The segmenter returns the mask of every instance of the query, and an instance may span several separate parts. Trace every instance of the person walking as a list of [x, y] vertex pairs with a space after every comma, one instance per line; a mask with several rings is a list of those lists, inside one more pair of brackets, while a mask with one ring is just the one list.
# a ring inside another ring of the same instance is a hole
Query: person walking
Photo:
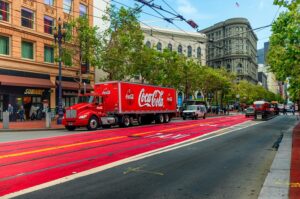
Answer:
[[8, 109], [7, 110], [9, 114], [9, 121], [13, 121], [13, 117], [14, 109], [12, 105], [10, 104], [8, 104]]
[[23, 105], [21, 105], [19, 110], [18, 113], [18, 114], [20, 121], [25, 121], [25, 116], [24, 118], [25, 111]]

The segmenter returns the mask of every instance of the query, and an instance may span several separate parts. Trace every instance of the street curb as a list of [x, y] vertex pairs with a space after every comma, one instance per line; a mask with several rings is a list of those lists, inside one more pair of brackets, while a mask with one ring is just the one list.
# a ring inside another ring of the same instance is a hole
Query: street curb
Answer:
[[0, 133], [4, 133], [15, 132], [23, 132], [27, 131], [25, 132], [32, 131], [46, 131], [59, 130], [63, 130], [66, 128], [37, 128], [35, 129], [0, 129]]
[[294, 126], [290, 128], [284, 133], [283, 138], [273, 161], [269, 172], [266, 178], [262, 188], [259, 195], [258, 199], [288, 199], [289, 197], [290, 175], [291, 155], [292, 143], [292, 135], [294, 127]]

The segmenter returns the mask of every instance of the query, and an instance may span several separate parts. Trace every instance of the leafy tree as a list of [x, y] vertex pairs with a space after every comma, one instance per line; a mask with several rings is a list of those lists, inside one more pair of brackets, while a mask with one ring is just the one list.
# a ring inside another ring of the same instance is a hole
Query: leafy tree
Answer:
[[283, 82], [286, 78], [291, 78], [290, 85], [290, 93], [294, 99], [299, 99], [300, 85], [298, 80], [300, 73], [300, 8], [300, 0], [292, 0], [288, 1], [284, 0], [274, 0], [275, 5], [286, 7], [286, 11], [282, 12], [272, 26], [272, 35], [270, 39], [270, 47], [269, 52], [267, 56], [267, 61], [270, 66], [271, 71], [275, 73], [277, 78]]
[[101, 63], [100, 68], [109, 75], [108, 76], [107, 79], [112, 80], [122, 80], [130, 78], [132, 74], [132, 67], [138, 62], [137, 58], [139, 57], [140, 53], [143, 49], [143, 40], [144, 38], [143, 33], [137, 20], [138, 13], [136, 8], [132, 8], [126, 9], [122, 7], [118, 10], [113, 6], [109, 9], [110, 15], [103, 18], [110, 22], [110, 27], [103, 33], [101, 45], [102, 47], [101, 59]]

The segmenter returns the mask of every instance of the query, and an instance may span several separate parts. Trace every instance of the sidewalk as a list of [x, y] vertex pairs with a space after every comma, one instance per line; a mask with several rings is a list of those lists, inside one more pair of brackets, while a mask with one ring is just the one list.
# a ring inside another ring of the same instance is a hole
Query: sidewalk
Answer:
[[29, 120], [31, 121], [26, 121], [22, 122], [18, 121], [19, 122], [10, 122], [9, 125], [9, 129], [3, 129], [3, 124], [4, 123], [0, 122], [0, 132], [19, 131], [29, 131], [46, 130], [57, 130], [64, 129], [64, 127], [65, 126], [56, 124], [56, 121], [52, 121], [51, 124], [51, 128], [46, 128], [46, 124], [45, 120], [32, 120], [34, 121]]
[[286, 132], [284, 134], [278, 150], [274, 159], [269, 173], [266, 178], [258, 199], [299, 199], [300, 193], [300, 122], [293, 128], [291, 128]]

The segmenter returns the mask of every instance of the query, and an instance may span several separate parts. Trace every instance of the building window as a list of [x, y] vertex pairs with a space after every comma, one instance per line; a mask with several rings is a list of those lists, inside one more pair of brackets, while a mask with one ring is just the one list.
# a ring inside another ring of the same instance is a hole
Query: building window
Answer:
[[179, 45], [178, 48], [178, 53], [181, 54], [182, 54], [182, 45]]
[[35, 58], [34, 57], [34, 44], [32, 42], [22, 41], [22, 58], [31, 59]]
[[44, 3], [50, 6], [53, 6], [54, 4], [54, 0], [44, 0]]
[[80, 16], [82, 17], [87, 15], [87, 6], [86, 6], [82, 4], [81, 3], [79, 8], [80, 10]]
[[159, 41], [157, 45], [157, 50], [160, 51], [162, 50], [162, 45]]
[[44, 18], [44, 32], [50, 34], [54, 33], [53, 32], [54, 21], [53, 18], [46, 16]]
[[54, 49], [52, 47], [46, 46], [44, 48], [44, 61], [50, 63], [54, 63]]
[[9, 3], [4, 1], [0, 0], [0, 20], [5, 21], [9, 21], [9, 13], [10, 15], [9, 10]]
[[1, 36], [0, 37], [0, 54], [3, 55], [9, 55], [10, 51], [9, 53], [10, 50], [9, 49], [9, 37]]
[[190, 46], [188, 46], [188, 51], [187, 55], [188, 57], [192, 57], [192, 47]]
[[148, 48], [151, 48], [151, 43], [152, 42], [148, 41], [147, 40], [146, 45]]
[[63, 10], [64, 12], [69, 14], [71, 12], [72, 8], [72, 0], [64, 0], [63, 3]]
[[22, 17], [21, 22], [22, 26], [30, 28], [33, 28], [34, 22], [34, 12], [28, 9], [22, 8], [21, 13]]
[[199, 46], [197, 49], [197, 58], [199, 58], [200, 60], [201, 56], [201, 48]]
[[231, 65], [229, 64], [227, 64], [227, 72], [230, 72], [231, 70]]
[[171, 52], [172, 50], [172, 44], [169, 43], [168, 46], [168, 48]]

